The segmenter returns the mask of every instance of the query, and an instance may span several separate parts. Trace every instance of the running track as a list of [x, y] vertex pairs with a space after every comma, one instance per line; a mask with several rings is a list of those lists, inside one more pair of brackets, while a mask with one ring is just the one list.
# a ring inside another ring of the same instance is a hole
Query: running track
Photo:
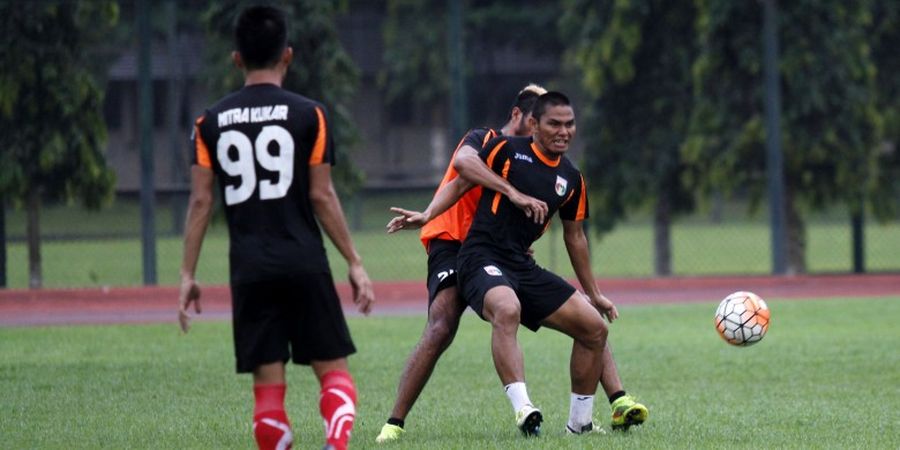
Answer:
[[[875, 274], [871, 275], [819, 275], [809, 276], [683, 277], [640, 279], [602, 279], [598, 281], [604, 293], [618, 305], [683, 302], [716, 302], [733, 291], [750, 290], [767, 299], [800, 299], [807, 298], [900, 296], [900, 274]], [[10, 289], [0, 290], [0, 326], [23, 326], [77, 324], [139, 323], [176, 322], [177, 286], [156, 287], [119, 287], [99, 289], [31, 290]], [[423, 281], [410, 282], [381, 282], [375, 284], [376, 302], [373, 315], [408, 315], [425, 313], [427, 300]], [[202, 286], [203, 313], [195, 320], [226, 320], [230, 318], [230, 295], [227, 286]], [[345, 283], [337, 285], [348, 316], [359, 315], [350, 301], [350, 287]]]

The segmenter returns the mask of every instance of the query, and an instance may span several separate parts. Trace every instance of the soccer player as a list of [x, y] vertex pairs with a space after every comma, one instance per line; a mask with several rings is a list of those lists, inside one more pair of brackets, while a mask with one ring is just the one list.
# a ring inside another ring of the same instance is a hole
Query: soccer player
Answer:
[[287, 44], [287, 24], [283, 11], [265, 6], [245, 9], [238, 17], [235, 28], [236, 51], [231, 54], [236, 66], [244, 72], [245, 87], [219, 100], [197, 120], [192, 138], [191, 192], [184, 243], [178, 316], [182, 330], [187, 333], [191, 317], [188, 309], [201, 313], [200, 292], [194, 273], [212, 209], [214, 178], [218, 179], [230, 234], [230, 279], [233, 309], [233, 332], [237, 373], [253, 373], [254, 408], [253, 433], [260, 449], [284, 449], [292, 446], [291, 425], [284, 406], [286, 361], [311, 366], [321, 387], [319, 409], [325, 424], [326, 448], [346, 449], [355, 418], [357, 394], [345, 357], [356, 352], [334, 286], [317, 220], [349, 265], [349, 279], [359, 311], [367, 315], [374, 301], [372, 285], [352, 241], [330, 175], [335, 158], [332, 137], [325, 108], [320, 103], [280, 88], [294, 52]]
[[[467, 306], [457, 291], [456, 268], [456, 256], [470, 223], [482, 189], [458, 177], [453, 161], [465, 154], [476, 156], [486, 142], [499, 134], [526, 136], [531, 134], [528, 118], [535, 101], [545, 90], [537, 85], [529, 85], [518, 93], [511, 109], [507, 123], [498, 131], [486, 128], [472, 129], [464, 136], [454, 153], [433, 201], [425, 211], [420, 213], [399, 208], [391, 208], [402, 215], [389, 222], [389, 232], [422, 227], [421, 240], [428, 254], [428, 272], [427, 285], [429, 296], [428, 321], [420, 339], [410, 355], [400, 378], [397, 396], [390, 417], [375, 440], [382, 443], [399, 439], [404, 432], [405, 419], [431, 375], [438, 359], [451, 343], [457, 331], [460, 318]], [[547, 208], [543, 202], [521, 194], [505, 180], [492, 172], [482, 163], [485, 169], [472, 176], [481, 183], [507, 195], [513, 203], [524, 210], [530, 216], [542, 221]]]
[[[623, 429], [643, 423], [649, 417], [647, 408], [637, 402], [622, 389], [607, 342], [608, 328], [602, 316], [611, 322], [619, 316], [615, 305], [600, 292], [591, 271], [587, 241], [581, 223], [588, 215], [586, 188], [582, 174], [565, 155], [575, 134], [575, 114], [568, 98], [559, 92], [548, 92], [538, 98], [530, 119], [533, 137], [498, 137], [490, 141], [478, 155], [493, 171], [509, 181], [520, 192], [544, 201], [548, 208], [545, 222], [537, 224], [500, 192], [485, 186], [472, 224], [458, 255], [459, 289], [469, 305], [478, 315], [492, 324], [492, 353], [496, 370], [514, 410], [517, 425], [525, 436], [538, 435], [543, 418], [541, 411], [532, 405], [526, 390], [523, 356], [517, 340], [519, 322], [535, 332], [543, 325], [562, 332], [574, 339], [570, 362], [571, 399], [567, 431], [578, 434], [597, 430], [592, 420], [594, 395], [601, 380], [611, 403], [613, 429]], [[584, 291], [584, 295], [560, 277], [538, 266], [527, 250], [545, 231], [557, 210], [562, 220], [565, 244], [575, 273]]]

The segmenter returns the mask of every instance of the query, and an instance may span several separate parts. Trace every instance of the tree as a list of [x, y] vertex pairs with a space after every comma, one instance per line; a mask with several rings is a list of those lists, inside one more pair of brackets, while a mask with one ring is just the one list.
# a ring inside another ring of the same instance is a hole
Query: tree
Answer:
[[0, 133], [4, 138], [4, 145], [0, 150], [0, 195], [24, 204], [27, 210], [27, 234], [29, 261], [29, 287], [38, 288], [42, 285], [39, 214], [42, 200], [82, 201], [88, 208], [97, 208], [110, 199], [115, 181], [114, 173], [106, 164], [103, 152], [106, 135], [102, 114], [102, 94], [84, 61], [85, 49], [115, 25], [118, 18], [118, 7], [115, 1], [72, 1], [27, 2], [3, 1], [0, 5], [2, 22], [0, 63], [4, 68], [0, 75]]
[[[379, 75], [379, 83], [384, 89], [387, 103], [409, 109], [411, 116], [430, 123], [442, 123], [446, 121], [452, 74], [448, 38], [448, 1], [460, 1], [464, 5], [462, 23], [465, 53], [467, 57], [463, 64], [462, 72], [468, 82], [466, 91], [473, 100], [467, 115], [481, 118], [485, 104], [481, 97], [499, 95], [483, 87], [496, 85], [491, 78], [500, 75], [512, 79], [514, 74], [504, 73], [489, 66], [497, 54], [513, 50], [523, 57], [553, 58], [564, 50], [556, 34], [555, 15], [546, 13], [546, 0], [387, 0], [387, 17], [383, 28], [384, 42], [384, 65]], [[504, 116], [508, 111], [508, 99], [504, 97], [501, 102]], [[484, 80], [477, 79], [476, 66], [487, 76]], [[510, 92], [514, 93], [523, 86], [510, 84]]]
[[677, 215], [694, 211], [695, 205], [691, 193], [680, 183], [685, 166], [680, 155], [680, 148], [686, 137], [692, 102], [691, 64], [697, 52], [693, 32], [695, 14], [692, 0], [631, 0], [596, 2], [585, 0], [567, 0], [559, 26], [565, 42], [570, 42], [565, 62], [578, 73], [589, 98], [590, 109], [581, 131], [586, 137], [589, 155], [585, 160], [585, 169], [591, 182], [594, 224], [598, 225], [601, 232], [609, 230], [629, 213], [651, 204], [653, 210], [655, 269], [657, 275], [671, 275], [671, 223]]
[[[288, 41], [294, 50], [294, 60], [284, 82], [285, 88], [315, 99], [325, 104], [329, 111], [336, 147], [345, 151], [352, 148], [359, 138], [348, 108], [358, 83], [358, 69], [339, 41], [334, 19], [345, 3], [338, 0], [303, 0], [286, 4], [282, 7], [288, 18]], [[208, 76], [212, 93], [217, 96], [238, 89], [243, 83], [242, 75], [231, 63], [229, 55], [234, 49], [233, 28], [236, 17], [244, 8], [258, 2], [243, 0], [229, 0], [213, 3], [203, 16], [210, 32]], [[335, 167], [334, 173], [336, 189], [343, 195], [351, 194], [362, 182], [363, 175], [350, 158], [342, 158]]]
[[[881, 117], [875, 106], [875, 69], [867, 34], [872, 19], [870, 1], [846, 2], [838, 0], [798, 0], [781, 3], [777, 28], [781, 44], [780, 70], [783, 98], [782, 124], [784, 156], [788, 273], [806, 272], [805, 255], [806, 240], [804, 214], [809, 209], [817, 210], [842, 201], [853, 211], [859, 210], [866, 195], [873, 190]], [[727, 193], [746, 191], [755, 210], [765, 194], [765, 166], [762, 76], [762, 6], [757, 2], [735, 2], [719, 0], [697, 0], [701, 52], [694, 65], [696, 102], [691, 123], [691, 134], [684, 148], [684, 158], [696, 169], [690, 178], [691, 185], [703, 193], [718, 188]]]
[[900, 59], [896, 55], [896, 49], [900, 47], [900, 2], [873, 2], [873, 21], [870, 33], [872, 44], [872, 55], [877, 68], [877, 108], [884, 118], [884, 141], [878, 146], [877, 179], [875, 190], [870, 197], [871, 206], [876, 218], [881, 220], [896, 219], [900, 208], [900, 140], [900, 78], [896, 77], [900, 70]]

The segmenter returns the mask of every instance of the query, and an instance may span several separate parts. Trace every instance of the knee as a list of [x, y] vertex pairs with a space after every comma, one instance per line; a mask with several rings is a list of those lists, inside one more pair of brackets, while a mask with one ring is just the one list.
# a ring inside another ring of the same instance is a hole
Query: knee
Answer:
[[508, 302], [503, 304], [495, 305], [491, 309], [490, 313], [491, 313], [490, 321], [495, 328], [514, 328], [518, 327], [521, 315], [521, 306], [517, 303]]
[[607, 323], [601, 319], [591, 323], [580, 340], [588, 347], [602, 351], [606, 344], [609, 331]]
[[427, 332], [440, 348], [445, 348], [450, 345], [456, 334], [459, 324], [459, 317], [449, 317], [439, 314], [433, 314], [429, 319], [427, 325]]

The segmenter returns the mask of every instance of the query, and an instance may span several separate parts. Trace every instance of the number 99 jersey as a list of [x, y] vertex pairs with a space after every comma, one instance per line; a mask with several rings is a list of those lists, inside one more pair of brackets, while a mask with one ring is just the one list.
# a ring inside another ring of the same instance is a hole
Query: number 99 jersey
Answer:
[[334, 148], [324, 107], [319, 103], [271, 84], [248, 85], [223, 98], [196, 120], [192, 140], [191, 155], [192, 163], [214, 171], [225, 208], [230, 237], [230, 277], [233, 285], [302, 273], [326, 273], [329, 268], [321, 236], [309, 197], [309, 167], [320, 164], [334, 164]]

